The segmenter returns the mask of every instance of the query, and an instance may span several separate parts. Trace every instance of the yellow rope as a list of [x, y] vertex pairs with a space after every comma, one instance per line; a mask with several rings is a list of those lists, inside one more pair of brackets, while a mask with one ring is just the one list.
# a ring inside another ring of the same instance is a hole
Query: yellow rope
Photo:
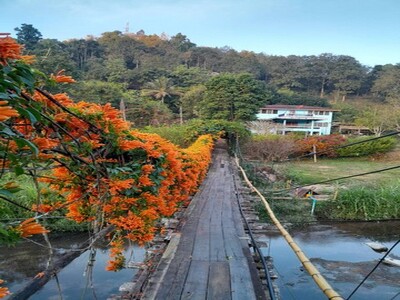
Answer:
[[329, 299], [340, 300], [344, 299], [336, 292], [333, 289], [325, 279], [316, 268], [310, 261], [300, 248], [295, 242], [291, 236], [284, 228], [274, 214], [268, 203], [264, 197], [252, 184], [249, 180], [244, 170], [239, 164], [239, 160], [236, 156], [235, 160], [238, 167], [241, 171], [246, 182], [253, 191], [258, 194], [262, 201], [269, 215], [273, 222], [280, 231], [283, 236], [295, 253], [307, 271], [319, 287]]

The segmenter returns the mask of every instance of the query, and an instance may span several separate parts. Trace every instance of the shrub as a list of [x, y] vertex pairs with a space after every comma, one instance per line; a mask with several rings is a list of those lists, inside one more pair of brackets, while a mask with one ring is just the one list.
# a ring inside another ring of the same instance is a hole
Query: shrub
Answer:
[[325, 135], [321, 136], [312, 136], [299, 140], [296, 141], [297, 151], [296, 155], [302, 155], [312, 153], [314, 145], [315, 145], [317, 153], [322, 153], [318, 156], [336, 157], [337, 153], [331, 148], [334, 148], [344, 144], [347, 140], [341, 135]]
[[[388, 137], [379, 139], [368, 142], [362, 143], [347, 147], [336, 150], [337, 155], [341, 157], [353, 157], [364, 156], [382, 153], [385, 153], [393, 149], [396, 145], [397, 141], [395, 137]], [[356, 137], [358, 138], [349, 139], [347, 143], [362, 142], [360, 141], [371, 139], [368, 137]]]
[[287, 158], [295, 152], [296, 147], [295, 140], [291, 138], [286, 136], [274, 135], [262, 136], [264, 135], [254, 135], [252, 139], [245, 143], [243, 147], [243, 152], [249, 159], [269, 161], [279, 161]]

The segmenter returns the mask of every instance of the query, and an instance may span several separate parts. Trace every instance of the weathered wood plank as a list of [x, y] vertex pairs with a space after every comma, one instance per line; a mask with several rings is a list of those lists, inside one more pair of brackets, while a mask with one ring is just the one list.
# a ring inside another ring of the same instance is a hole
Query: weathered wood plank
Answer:
[[250, 275], [248, 263], [246, 257], [241, 259], [233, 259], [229, 261], [230, 273], [231, 278], [232, 300], [252, 299], [256, 299], [255, 293], [252, 280]]
[[212, 300], [227, 299], [231, 299], [230, 273], [229, 262], [212, 262], [210, 266], [208, 285], [207, 299]]
[[203, 300], [207, 298], [207, 289], [209, 270], [210, 265], [208, 261], [202, 261], [192, 260], [187, 278], [185, 282], [184, 288], [182, 293], [180, 299]]

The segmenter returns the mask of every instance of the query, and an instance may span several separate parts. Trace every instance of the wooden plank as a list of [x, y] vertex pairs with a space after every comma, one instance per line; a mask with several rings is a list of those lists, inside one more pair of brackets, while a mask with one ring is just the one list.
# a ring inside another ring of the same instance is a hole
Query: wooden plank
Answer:
[[180, 299], [202, 300], [206, 299], [207, 295], [207, 289], [209, 270], [210, 265], [208, 261], [202, 261], [192, 260], [189, 270], [188, 274]]
[[208, 286], [207, 299], [212, 300], [227, 299], [231, 299], [230, 273], [229, 262], [212, 262], [210, 266], [210, 270], [208, 282]]
[[232, 300], [252, 299], [256, 299], [256, 296], [254, 290], [253, 284], [249, 270], [249, 268], [246, 257], [241, 259], [233, 259], [229, 261], [230, 272], [231, 280]]

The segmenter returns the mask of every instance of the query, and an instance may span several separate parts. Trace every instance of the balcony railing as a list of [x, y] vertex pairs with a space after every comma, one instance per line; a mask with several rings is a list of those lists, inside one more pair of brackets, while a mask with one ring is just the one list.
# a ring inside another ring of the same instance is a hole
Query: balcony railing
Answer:
[[[301, 124], [297, 125], [287, 124], [282, 127], [289, 128], [297, 128], [306, 129], [310, 129], [312, 128], [311, 125]], [[321, 126], [316, 126], [314, 125], [313, 129], [319, 129], [320, 127]]]

